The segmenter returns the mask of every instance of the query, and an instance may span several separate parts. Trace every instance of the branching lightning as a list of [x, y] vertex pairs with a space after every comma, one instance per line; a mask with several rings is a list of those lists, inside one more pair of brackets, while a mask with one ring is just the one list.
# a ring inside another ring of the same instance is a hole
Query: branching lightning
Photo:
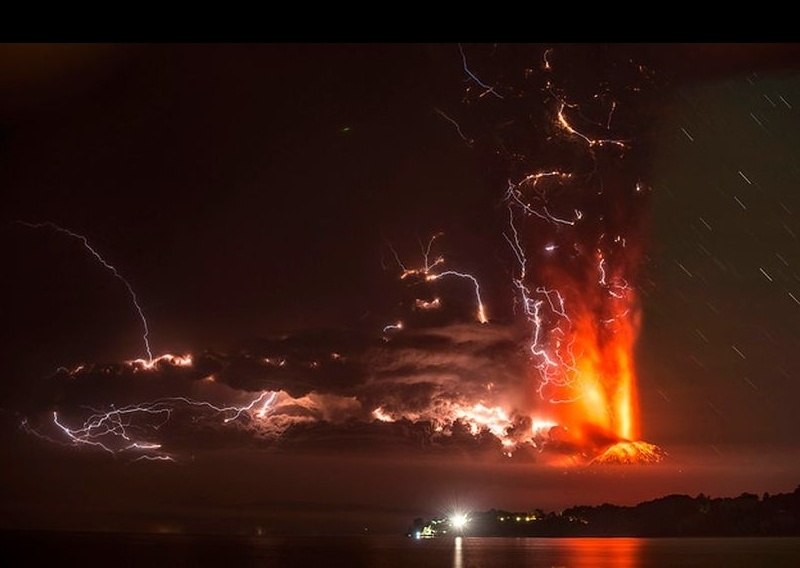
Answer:
[[459, 48], [461, 55], [462, 60], [463, 68], [465, 72], [468, 76], [485, 90], [480, 96], [482, 97], [486, 94], [490, 93], [496, 97], [502, 99], [503, 97], [492, 87], [488, 85], [483, 82], [470, 70], [468, 66], [466, 54], [463, 48], [463, 44], [459, 44]]
[[149, 361], [153, 362], [153, 356], [149, 339], [149, 326], [143, 310], [132, 286], [128, 280], [123, 277], [117, 269], [103, 258], [89, 242], [87, 237], [57, 225], [51, 222], [33, 223], [22, 221], [17, 222], [24, 226], [35, 229], [47, 228], [77, 240], [81, 242], [83, 246], [102, 266], [113, 274], [113, 276], [123, 283], [131, 299], [142, 325], [142, 338]]
[[[543, 49], [539, 89], [543, 121], [539, 132], [553, 132], [551, 136], [536, 135], [531, 118], [506, 120], [506, 130], [515, 129], [497, 145], [496, 134], [488, 140], [492, 155], [505, 154], [515, 175], [509, 179], [503, 199], [507, 213], [507, 230], [502, 234], [517, 265], [512, 278], [518, 310], [531, 327], [528, 349], [537, 377], [536, 393], [548, 404], [549, 423], [560, 424], [572, 444], [586, 448], [616, 442], [627, 442], [619, 461], [652, 461], [661, 451], [642, 442], [632, 442], [638, 434], [633, 349], [638, 329], [639, 312], [636, 293], [629, 276], [637, 264], [639, 250], [628, 246], [636, 231], [635, 218], [618, 211], [634, 210], [644, 185], [617, 173], [631, 147], [630, 137], [609, 136], [613, 119], [620, 110], [619, 99], [611, 97], [608, 84], [598, 93], [587, 96], [589, 115], [552, 83], [554, 48]], [[475, 99], [476, 104], [486, 92], [500, 94], [504, 87], [480, 82], [485, 91]], [[527, 69], [521, 81], [528, 85], [537, 74]], [[520, 84], [512, 84], [508, 91], [522, 98]], [[613, 188], [606, 186], [607, 172], [614, 172]], [[640, 87], [625, 85], [623, 89], [638, 93]], [[593, 129], [605, 132], [599, 136], [588, 133]], [[471, 79], [476, 80], [473, 72], [465, 69]]]
[[[524, 324], [526, 373], [519, 372], [518, 355], [513, 368], [514, 388], [504, 388], [496, 374], [498, 361], [472, 371], [478, 357], [496, 357], [498, 343], [520, 352], [518, 336], [504, 336], [488, 350], [474, 348], [476, 334], [460, 342], [434, 333], [412, 337], [413, 329], [400, 318], [370, 331], [379, 347], [371, 345], [363, 360], [382, 367], [353, 378], [352, 368], [341, 367], [351, 354], [341, 351], [318, 353], [296, 365], [293, 350], [243, 354], [232, 380], [222, 381], [191, 356], [152, 355], [147, 320], [131, 284], [91, 246], [87, 237], [51, 223], [19, 223], [33, 229], [50, 229], [79, 241], [90, 254], [124, 284], [141, 321], [147, 358], [129, 360], [114, 370], [130, 381], [149, 381], [152, 377], [191, 376], [179, 391], [159, 391], [150, 401], [116, 403], [48, 406], [37, 424], [26, 418], [21, 426], [32, 435], [64, 445], [89, 448], [138, 461], [175, 461], [179, 456], [168, 436], [175, 423], [273, 441], [297, 425], [350, 423], [355, 419], [385, 430], [423, 424], [430, 437], [449, 436], [459, 440], [487, 437], [509, 457], [521, 446], [563, 455], [582, 463], [637, 463], [661, 460], [662, 450], [639, 440], [634, 353], [640, 314], [635, 283], [640, 254], [636, 210], [646, 195], [642, 182], [623, 165], [636, 148], [636, 135], [618, 129], [626, 123], [627, 103], [606, 87], [587, 96], [556, 88], [552, 79], [560, 62], [554, 47], [532, 58], [539, 70], [524, 69], [521, 75], [499, 73], [494, 83], [468, 64], [465, 46], [458, 45], [468, 86], [465, 100], [477, 109], [510, 105], [516, 114], [492, 121], [489, 152], [507, 159], [509, 165], [501, 179], [502, 235], [511, 260], [511, 287], [515, 312]], [[483, 324], [490, 322], [476, 275], [452, 268], [436, 250], [440, 232], [420, 244], [421, 264], [407, 266], [389, 243], [403, 284], [431, 287], [444, 277], [468, 282], [474, 295], [474, 319]], [[87, 366], [60, 370], [62, 383], [71, 386], [107, 376]], [[426, 293], [403, 305], [418, 313], [441, 310], [448, 299]], [[436, 109], [469, 145], [481, 149], [484, 137], [469, 138], [467, 125]], [[307, 379], [328, 365], [336, 366], [332, 381]], [[470, 333], [488, 335], [500, 327], [469, 324]], [[453, 351], [440, 359], [429, 345], [444, 345]], [[330, 385], [338, 380], [343, 386], [335, 392]]]
[[[454, 270], [445, 270], [438, 272], [434, 271], [435, 268], [445, 263], [445, 258], [440, 255], [432, 258], [432, 250], [435, 242], [443, 233], [437, 233], [432, 236], [425, 245], [420, 241], [423, 263], [419, 268], [407, 268], [401, 260], [396, 250], [389, 244], [391, 250], [397, 263], [401, 270], [400, 279], [404, 280], [415, 276], [427, 282], [432, 282], [444, 277], [456, 277], [470, 281], [473, 287], [477, 306], [475, 316], [478, 322], [485, 324], [489, 322], [485, 305], [481, 297], [480, 284], [476, 277], [471, 274]], [[429, 301], [421, 299], [414, 300], [416, 309], [429, 310], [437, 309], [442, 305], [439, 297]], [[384, 327], [384, 332], [389, 328], [397, 329], [397, 325]]]
[[154, 441], [154, 437], [170, 420], [174, 414], [182, 409], [206, 412], [221, 418], [224, 425], [246, 416], [263, 419], [277, 396], [278, 392], [263, 392], [244, 406], [219, 406], [208, 402], [195, 400], [185, 397], [168, 397], [145, 403], [129, 405], [104, 411], [94, 410], [77, 426], [70, 426], [56, 410], [52, 414], [52, 424], [64, 441], [45, 436], [40, 430], [30, 426], [27, 420], [23, 422], [23, 428], [34, 435], [60, 443], [77, 446], [90, 446], [112, 454], [138, 455], [136, 459], [160, 459], [174, 461], [174, 457], [162, 449], [164, 444]]

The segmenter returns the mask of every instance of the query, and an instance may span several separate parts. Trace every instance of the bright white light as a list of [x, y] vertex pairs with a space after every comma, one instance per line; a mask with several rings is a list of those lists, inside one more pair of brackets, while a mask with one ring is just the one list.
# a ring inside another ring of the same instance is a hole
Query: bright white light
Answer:
[[457, 530], [463, 529], [466, 525], [468, 521], [467, 515], [462, 513], [456, 513], [450, 517], [450, 521], [453, 528]]

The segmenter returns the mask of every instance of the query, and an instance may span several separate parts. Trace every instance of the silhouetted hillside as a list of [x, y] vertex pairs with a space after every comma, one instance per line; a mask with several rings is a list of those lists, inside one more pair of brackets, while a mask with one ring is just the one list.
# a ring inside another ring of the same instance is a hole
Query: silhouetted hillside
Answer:
[[451, 535], [480, 536], [622, 536], [663, 537], [800, 536], [800, 485], [791, 493], [758, 496], [747, 492], [733, 498], [711, 498], [701, 493], [695, 497], [673, 494], [632, 506], [619, 506], [606, 503], [598, 506], [574, 506], [557, 513], [538, 510], [531, 512], [515, 512], [492, 509], [488, 511], [471, 513], [463, 525], [447, 518], [424, 520], [420, 518], [414, 520], [407, 534], [421, 538]]

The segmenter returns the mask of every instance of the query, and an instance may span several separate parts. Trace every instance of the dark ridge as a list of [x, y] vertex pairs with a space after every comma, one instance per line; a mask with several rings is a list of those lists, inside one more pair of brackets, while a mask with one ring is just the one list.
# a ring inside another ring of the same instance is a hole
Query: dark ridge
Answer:
[[516, 512], [493, 509], [483, 512], [468, 513], [468, 521], [461, 526], [453, 518], [415, 519], [407, 531], [408, 536], [423, 538], [448, 536], [549, 537], [751, 537], [800, 536], [800, 485], [791, 493], [757, 495], [746, 492], [731, 498], [713, 498], [701, 493], [695, 497], [675, 494], [640, 503], [634, 506], [621, 506], [605, 503], [598, 506], [574, 506], [559, 512], [545, 512], [540, 509], [523, 512]]

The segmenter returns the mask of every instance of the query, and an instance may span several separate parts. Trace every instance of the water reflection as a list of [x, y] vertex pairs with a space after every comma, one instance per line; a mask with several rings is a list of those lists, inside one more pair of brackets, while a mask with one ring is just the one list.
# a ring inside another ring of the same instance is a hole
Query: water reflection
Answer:
[[463, 561], [462, 540], [462, 536], [456, 536], [454, 544], [454, 551], [453, 568], [463, 568]]
[[455, 568], [696, 568], [701, 567], [750, 568], [765, 566], [771, 568], [800, 567], [800, 537], [757, 538], [669, 538], [651, 539], [621, 538], [503, 538], [461, 537], [417, 540], [402, 536], [368, 537], [246, 537], [201, 535], [38, 532], [0, 532], [0, 542], [7, 554], [26, 554], [30, 565], [79, 565], [83, 568], [108, 568], [109, 556], [126, 559], [128, 565], [161, 568], [217, 566], [303, 568], [322, 566], [339, 566], [373, 568], [414, 568], [451, 566]]
[[617, 568], [636, 568], [642, 565], [640, 561], [642, 540], [634, 538], [570, 538], [560, 540], [559, 544], [564, 547], [564, 564], [572, 568], [594, 568], [607, 566]]
[[[480, 566], [486, 568], [507, 568], [518, 566], [529, 568], [625, 568], [661, 567], [659, 555], [648, 554], [648, 539], [626, 538], [515, 538], [457, 537], [449, 544], [452, 555], [452, 567], [457, 568]], [[666, 564], [671, 568], [676, 567]]]

